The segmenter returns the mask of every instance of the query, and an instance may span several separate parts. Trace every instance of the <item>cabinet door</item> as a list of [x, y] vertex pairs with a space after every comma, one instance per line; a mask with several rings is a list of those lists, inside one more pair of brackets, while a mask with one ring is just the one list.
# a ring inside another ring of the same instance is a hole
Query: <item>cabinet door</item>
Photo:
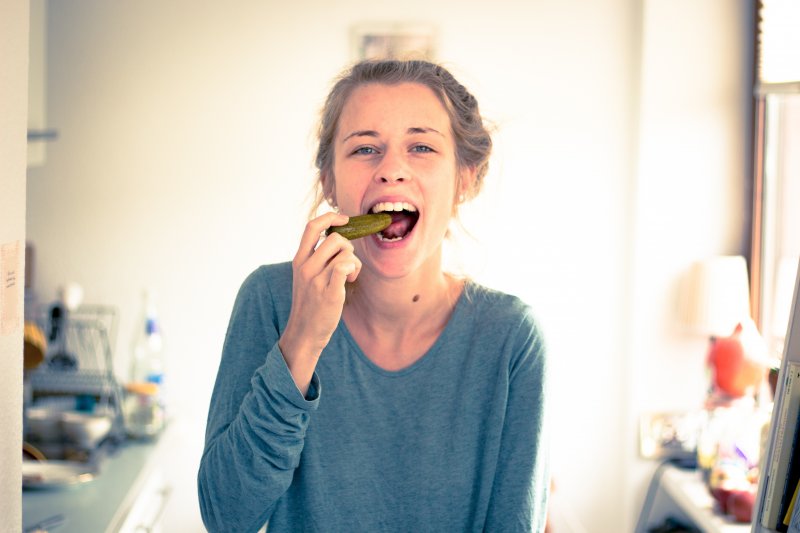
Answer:
[[171, 492], [171, 486], [166, 480], [160, 468], [155, 468], [149, 476], [120, 529], [118, 533], [160, 533], [162, 529], [162, 519], [164, 510], [168, 502]]

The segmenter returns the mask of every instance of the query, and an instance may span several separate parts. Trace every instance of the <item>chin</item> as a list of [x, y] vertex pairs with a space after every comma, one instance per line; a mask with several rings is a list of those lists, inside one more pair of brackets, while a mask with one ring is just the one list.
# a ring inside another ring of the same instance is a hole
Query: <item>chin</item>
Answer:
[[405, 278], [414, 272], [414, 269], [409, 267], [409, 262], [398, 260], [378, 260], [370, 262], [369, 269], [378, 277], [392, 280]]
[[426, 258], [421, 256], [416, 249], [408, 248], [395, 248], [390, 250], [372, 249], [365, 254], [366, 262], [362, 259], [364, 266], [380, 278], [396, 280], [404, 278], [433, 270], [437, 272], [441, 272], [441, 253], [431, 255]]

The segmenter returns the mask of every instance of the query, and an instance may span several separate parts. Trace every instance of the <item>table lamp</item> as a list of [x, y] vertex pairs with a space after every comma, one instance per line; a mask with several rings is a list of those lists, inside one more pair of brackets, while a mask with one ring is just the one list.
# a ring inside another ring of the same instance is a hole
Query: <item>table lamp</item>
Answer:
[[683, 322], [689, 332], [709, 337], [719, 337], [731, 335], [736, 325], [750, 319], [750, 306], [748, 272], [745, 257], [738, 256], [715, 256], [695, 262], [691, 267], [687, 280], [687, 289], [684, 296], [685, 300], [683, 307]]
[[730, 398], [737, 398], [756, 391], [765, 377], [763, 342], [750, 315], [749, 281], [746, 262], [744, 256], [714, 256], [694, 263], [689, 273], [683, 309], [683, 321], [688, 331], [708, 337], [709, 343], [707, 362], [711, 372], [711, 397], [719, 395]]

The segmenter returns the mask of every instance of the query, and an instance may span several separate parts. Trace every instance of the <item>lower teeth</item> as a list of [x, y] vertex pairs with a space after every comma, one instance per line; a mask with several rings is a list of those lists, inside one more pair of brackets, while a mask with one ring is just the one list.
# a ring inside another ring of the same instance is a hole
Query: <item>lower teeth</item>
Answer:
[[382, 233], [378, 233], [377, 236], [380, 241], [385, 242], [396, 242], [402, 240], [404, 237], [401, 236], [393, 238], [388, 238], [384, 237]]

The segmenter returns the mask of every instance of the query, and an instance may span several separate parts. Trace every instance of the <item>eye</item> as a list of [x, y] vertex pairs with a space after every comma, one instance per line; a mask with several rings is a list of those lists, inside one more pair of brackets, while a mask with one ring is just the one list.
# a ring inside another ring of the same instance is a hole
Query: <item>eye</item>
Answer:
[[377, 151], [374, 147], [370, 146], [361, 146], [354, 150], [352, 154], [369, 155], [373, 155], [377, 153]]
[[434, 152], [434, 149], [429, 146], [425, 145], [414, 145], [411, 149], [411, 151], [415, 152], [422, 153]]

